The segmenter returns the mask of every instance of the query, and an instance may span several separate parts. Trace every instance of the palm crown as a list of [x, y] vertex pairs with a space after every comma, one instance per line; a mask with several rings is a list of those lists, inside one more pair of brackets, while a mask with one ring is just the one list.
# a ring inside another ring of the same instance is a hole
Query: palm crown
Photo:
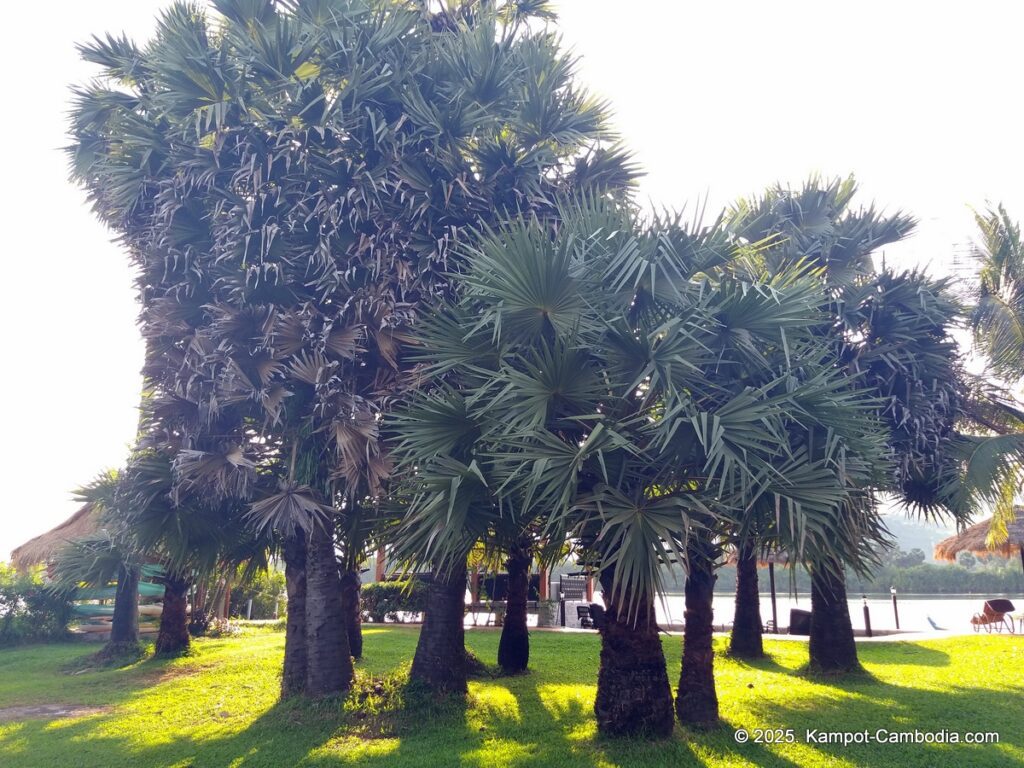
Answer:
[[[635, 174], [623, 152], [607, 147], [603, 106], [571, 84], [573, 60], [559, 54], [555, 37], [524, 22], [548, 13], [543, 3], [465, 2], [434, 13], [416, 4], [378, 0], [316, 0], [289, 2], [218, 0], [214, 20], [192, 4], [178, 3], [163, 14], [154, 41], [144, 50], [121, 38], [96, 39], [81, 52], [103, 68], [104, 80], [79, 92], [73, 118], [73, 169], [102, 217], [122, 235], [138, 268], [153, 429], [174, 451], [175, 482], [192, 490], [259, 498], [256, 525], [308, 527], [344, 493], [353, 511], [380, 492], [392, 466], [378, 438], [379, 417], [404, 373], [401, 348], [421, 304], [448, 291], [453, 245], [468, 226], [514, 211], [549, 211], [557, 191], [570, 187], [613, 188], [628, 185]], [[290, 452], [295, 443], [304, 450], [296, 463]]]
[[[468, 254], [461, 299], [422, 326], [420, 358], [426, 380], [392, 422], [406, 479], [398, 546], [413, 562], [463, 558], [470, 545], [502, 520], [542, 520], [546, 537], [581, 541], [626, 596], [653, 595], [660, 587], [660, 567], [685, 561], [687, 537], [738, 521], [759, 498], [770, 498], [784, 534], [796, 548], [829, 546], [839, 509], [854, 489], [867, 487], [884, 451], [871, 415], [872, 404], [830, 365], [829, 350], [813, 332], [823, 298], [820, 277], [802, 263], [770, 275], [718, 226], [687, 228], [675, 221], [642, 225], [627, 208], [593, 199], [564, 205], [556, 226], [535, 217], [484, 232]], [[819, 429], [831, 436], [816, 441]]]

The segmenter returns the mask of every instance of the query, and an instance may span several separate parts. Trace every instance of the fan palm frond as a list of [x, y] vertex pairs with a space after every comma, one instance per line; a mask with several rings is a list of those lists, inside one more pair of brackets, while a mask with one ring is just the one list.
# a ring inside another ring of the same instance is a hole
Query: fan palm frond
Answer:
[[326, 526], [330, 518], [331, 509], [321, 502], [310, 487], [288, 482], [282, 482], [277, 493], [271, 494], [251, 504], [245, 516], [258, 532], [273, 530], [284, 536], [294, 535], [296, 531], [309, 532], [315, 526]]

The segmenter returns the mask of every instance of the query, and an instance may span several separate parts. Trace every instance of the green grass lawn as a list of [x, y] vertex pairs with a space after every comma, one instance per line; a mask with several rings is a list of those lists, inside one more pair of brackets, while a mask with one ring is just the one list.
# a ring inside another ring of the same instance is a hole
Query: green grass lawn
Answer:
[[[1024, 638], [1001, 636], [962, 637], [918, 643], [870, 643], [858, 648], [869, 675], [835, 682], [809, 680], [799, 672], [806, 659], [806, 644], [788, 641], [767, 642], [771, 659], [751, 666], [718, 656], [716, 670], [724, 724], [717, 732], [697, 735], [677, 726], [674, 737], [663, 742], [613, 741], [598, 738], [592, 713], [599, 645], [596, 634], [533, 633], [530, 675], [474, 680], [466, 705], [413, 702], [403, 715], [386, 709], [400, 694], [392, 675], [411, 659], [417, 636], [416, 628], [368, 628], [357, 703], [276, 704], [283, 638], [281, 633], [255, 632], [237, 638], [200, 640], [193, 655], [173, 661], [143, 661], [126, 668], [72, 672], [76, 661], [96, 648], [73, 643], [0, 651], [0, 708], [52, 704], [76, 705], [97, 710], [79, 717], [0, 722], [0, 766], [6, 768], [175, 767], [338, 766], [575, 766], [792, 765], [999, 766], [1024, 763]], [[807, 744], [804, 731], [874, 731], [881, 728], [891, 731], [995, 731], [1001, 742], [982, 745], [917, 744]], [[737, 745], [733, 735], [737, 729], [794, 729], [794, 743]], [[495, 659], [498, 636], [494, 631], [472, 631], [466, 641], [482, 661]], [[671, 677], [679, 673], [680, 639], [665, 638]]]

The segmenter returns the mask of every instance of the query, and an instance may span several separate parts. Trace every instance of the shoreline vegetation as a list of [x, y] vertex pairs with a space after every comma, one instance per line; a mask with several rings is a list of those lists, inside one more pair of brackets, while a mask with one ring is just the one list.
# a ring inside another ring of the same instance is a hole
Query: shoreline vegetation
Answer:
[[[884, 566], [877, 569], [867, 579], [847, 571], [847, 592], [851, 595], [887, 595], [894, 585], [901, 595], [960, 595], [969, 596], [993, 594], [1004, 594], [1024, 596], [1024, 580], [1019, 561], [1011, 560], [982, 561], [970, 568], [958, 564], [954, 565], [923, 563], [906, 567]], [[730, 565], [717, 570], [718, 577], [714, 594], [733, 593], [736, 585], [736, 569]], [[793, 576], [789, 569], [776, 566], [777, 594], [786, 594], [791, 588]], [[802, 569], [796, 569], [796, 588], [799, 593], [810, 593], [811, 577]], [[768, 568], [758, 568], [759, 591], [768, 592]], [[683, 584], [672, 581], [666, 585], [666, 594], [682, 594]]]

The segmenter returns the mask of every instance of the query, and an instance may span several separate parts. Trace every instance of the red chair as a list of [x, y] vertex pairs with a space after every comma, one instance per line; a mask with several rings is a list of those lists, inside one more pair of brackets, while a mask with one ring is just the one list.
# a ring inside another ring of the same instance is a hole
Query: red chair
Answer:
[[999, 634], [1005, 629], [1012, 634], [1016, 633], [1012, 615], [1015, 609], [1014, 605], [1009, 599], [993, 599], [985, 602], [983, 612], [972, 615], [971, 622], [975, 632], [980, 632], [983, 627], [988, 634], [994, 630]]

